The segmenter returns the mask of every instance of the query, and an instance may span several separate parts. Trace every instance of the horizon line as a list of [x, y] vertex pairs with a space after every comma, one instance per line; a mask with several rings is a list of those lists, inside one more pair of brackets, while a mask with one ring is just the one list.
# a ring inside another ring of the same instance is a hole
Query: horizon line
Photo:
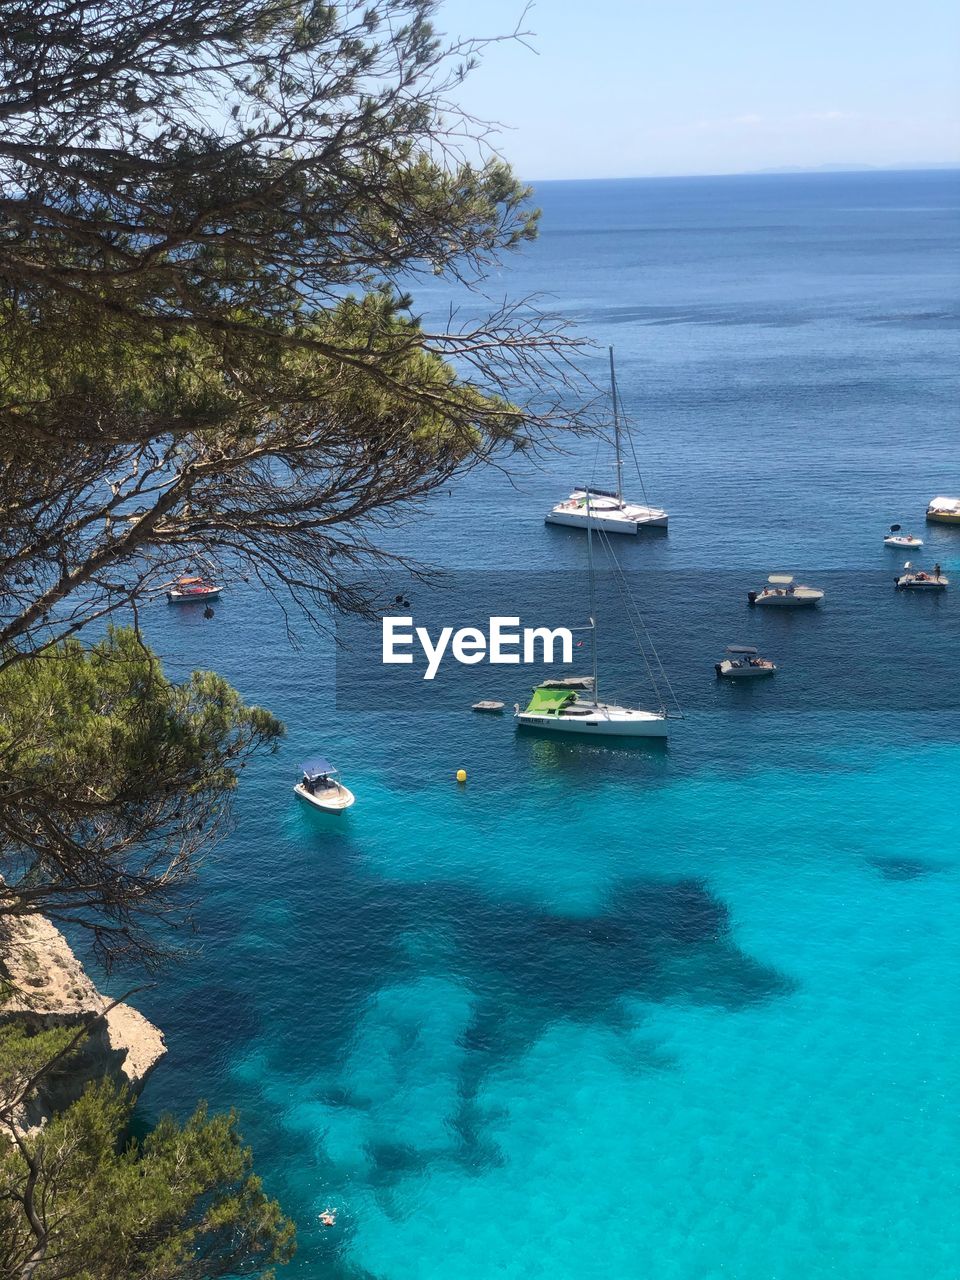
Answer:
[[835, 176], [857, 174], [947, 173], [960, 171], [960, 159], [955, 161], [933, 162], [922, 164], [903, 163], [887, 166], [850, 163], [850, 165], [788, 166], [755, 169], [688, 173], [644, 173], [624, 175], [579, 176], [528, 178], [523, 176], [522, 181], [534, 185], [550, 182], [587, 182], [656, 181], [716, 178], [763, 177]]

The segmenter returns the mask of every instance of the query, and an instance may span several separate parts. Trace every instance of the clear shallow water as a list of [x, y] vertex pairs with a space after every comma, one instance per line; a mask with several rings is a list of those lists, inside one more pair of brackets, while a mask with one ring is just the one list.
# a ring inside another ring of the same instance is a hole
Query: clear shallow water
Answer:
[[[149, 632], [173, 671], [210, 664], [285, 718], [291, 731], [279, 754], [250, 767], [237, 799], [237, 830], [205, 870], [198, 954], [139, 1000], [167, 1032], [171, 1053], [142, 1100], [144, 1116], [206, 1096], [215, 1107], [236, 1104], [267, 1183], [299, 1221], [301, 1251], [288, 1273], [303, 1280], [555, 1278], [953, 1280], [960, 1271], [958, 1074], [960, 906], [956, 801], [960, 747], [956, 698], [884, 705], [877, 688], [923, 688], [925, 654], [938, 681], [954, 685], [958, 602], [895, 598], [879, 536], [893, 519], [919, 530], [931, 494], [960, 491], [957, 421], [957, 176], [944, 173], [543, 185], [544, 237], [498, 283], [515, 294], [548, 287], [599, 343], [615, 342], [623, 397], [640, 425], [648, 493], [672, 510], [669, 537], [637, 540], [620, 557], [645, 585], [726, 569], [707, 605], [682, 592], [650, 603], [691, 712], [664, 749], [602, 749], [515, 736], [510, 722], [456, 714], [336, 713], [332, 651], [315, 639], [293, 654], [273, 613], [242, 588], [226, 599], [212, 622], [158, 606]], [[519, 493], [493, 474], [476, 475], [393, 535], [444, 564], [481, 571], [580, 568], [582, 540], [542, 526], [542, 512], [594, 458], [589, 447], [519, 475]], [[786, 630], [742, 605], [758, 574], [870, 571], [861, 636], [852, 607], [833, 591], [820, 617]], [[360, 797], [341, 822], [304, 811], [288, 790], [300, 757], [327, 747]], [[712, 663], [730, 639], [781, 643], [784, 681], [726, 700], [713, 683]], [[874, 696], [852, 706], [852, 685], [801, 715], [797, 690], [822, 691], [834, 663], [856, 666]], [[960, 576], [960, 531], [928, 527], [925, 557]], [[341, 1209], [336, 1228], [323, 1231], [315, 1215], [329, 1203]], [[498, 675], [496, 692], [511, 702], [517, 693]]]

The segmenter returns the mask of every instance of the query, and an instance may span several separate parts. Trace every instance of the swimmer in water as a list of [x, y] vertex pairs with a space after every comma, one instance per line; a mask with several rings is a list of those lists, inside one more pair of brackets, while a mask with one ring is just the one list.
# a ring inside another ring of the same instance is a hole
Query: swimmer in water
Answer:
[[327, 1226], [334, 1226], [336, 1222], [337, 1209], [328, 1208], [319, 1214], [319, 1220], [322, 1225]]

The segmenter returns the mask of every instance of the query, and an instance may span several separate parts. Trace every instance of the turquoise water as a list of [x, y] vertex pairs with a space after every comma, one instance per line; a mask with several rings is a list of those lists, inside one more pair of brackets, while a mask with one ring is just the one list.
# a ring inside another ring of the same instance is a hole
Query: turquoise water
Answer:
[[[215, 1106], [237, 1105], [267, 1184], [299, 1222], [296, 1280], [397, 1280], [628, 1277], [646, 1280], [954, 1279], [960, 1272], [958, 1069], [960, 950], [957, 796], [960, 748], [955, 669], [958, 602], [894, 597], [880, 535], [893, 519], [923, 530], [923, 506], [934, 492], [960, 492], [957, 419], [956, 175], [901, 175], [544, 185], [544, 238], [497, 283], [520, 294], [546, 285], [600, 343], [615, 341], [625, 401], [641, 424], [649, 494], [672, 510], [670, 535], [631, 544], [620, 556], [648, 579], [723, 567], [737, 604], [724, 615], [721, 591], [697, 612], [695, 594], [649, 602], [663, 630], [677, 631], [663, 655], [691, 710], [664, 748], [602, 748], [515, 735], [511, 722], [456, 711], [337, 711], [332, 646], [310, 637], [294, 652], [273, 609], [245, 587], [226, 596], [213, 621], [157, 606], [148, 629], [172, 671], [213, 665], [289, 723], [282, 751], [249, 767], [236, 802], [236, 829], [205, 868], [196, 955], [139, 1000], [166, 1031], [171, 1052], [140, 1104], [145, 1119], [205, 1095]], [[585, 445], [580, 458], [551, 457], [509, 489], [495, 473], [477, 474], [391, 535], [449, 566], [509, 570], [577, 568], [583, 541], [542, 525], [542, 511], [593, 456]], [[741, 603], [757, 575], [776, 569], [865, 574], [863, 640], [837, 590], [807, 633], [757, 616]], [[789, 659], [774, 683], [732, 698], [712, 680], [719, 645], [754, 638], [780, 643]], [[306, 812], [289, 791], [299, 758], [326, 748], [359, 797], [342, 820]], [[859, 670], [874, 696], [858, 704], [850, 685], [804, 714], [800, 692], [823, 689], [837, 663]], [[960, 530], [928, 528], [928, 556], [960, 579]], [[523, 691], [498, 674], [490, 690], [510, 702]], [[340, 1210], [332, 1230], [316, 1221], [328, 1204]]]

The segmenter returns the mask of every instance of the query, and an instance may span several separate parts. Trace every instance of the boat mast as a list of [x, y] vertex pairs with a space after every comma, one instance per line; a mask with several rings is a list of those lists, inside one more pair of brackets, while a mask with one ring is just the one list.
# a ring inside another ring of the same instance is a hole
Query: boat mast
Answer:
[[591, 632], [592, 666], [594, 701], [598, 701], [598, 667], [597, 663], [595, 577], [592, 538], [592, 521], [590, 503], [591, 496], [588, 488], [585, 492], [587, 524], [587, 545], [588, 557], [590, 624]]
[[608, 349], [609, 355], [611, 391], [616, 462], [616, 493], [618, 501], [622, 503], [623, 499], [622, 490], [622, 468], [620, 426], [618, 407], [618, 400], [614, 366], [614, 350], [611, 345]]

